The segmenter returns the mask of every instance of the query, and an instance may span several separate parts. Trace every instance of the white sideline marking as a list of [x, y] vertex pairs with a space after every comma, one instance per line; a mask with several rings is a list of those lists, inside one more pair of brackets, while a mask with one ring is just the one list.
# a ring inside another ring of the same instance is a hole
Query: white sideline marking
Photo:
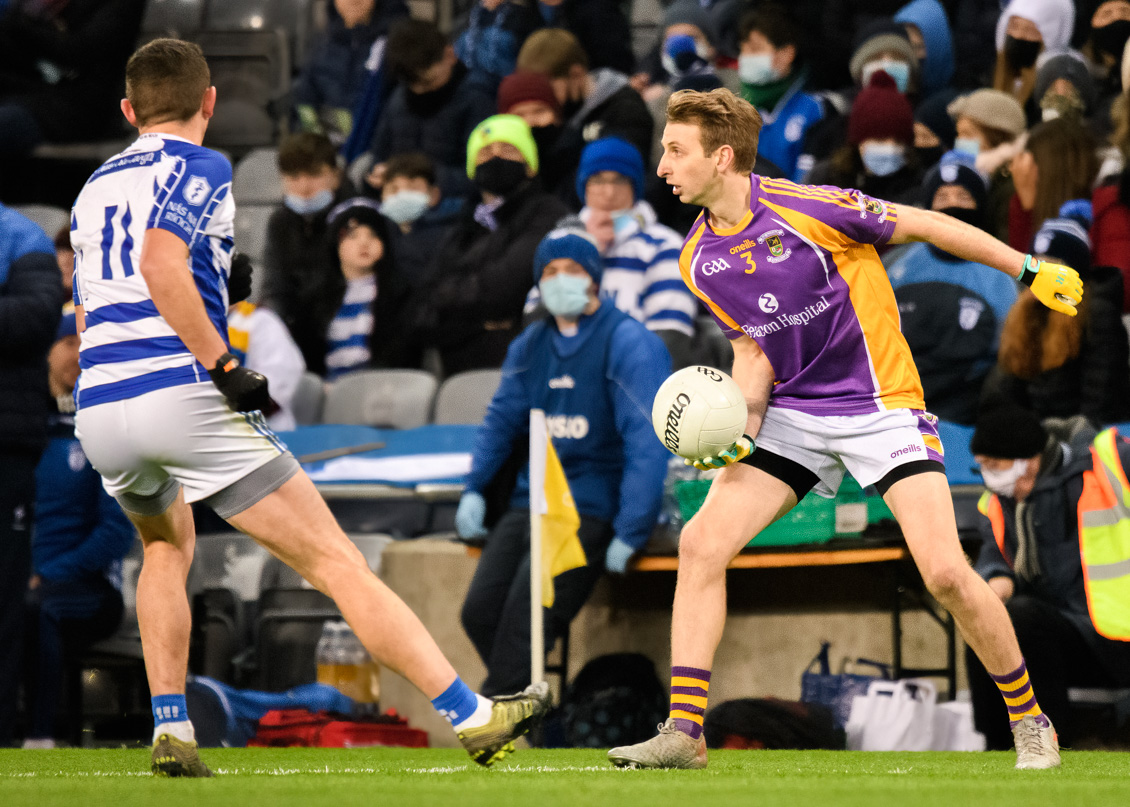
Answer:
[[[467, 765], [463, 766], [441, 766], [425, 768], [379, 769], [370, 767], [362, 768], [338, 768], [332, 769], [328, 766], [313, 769], [295, 768], [257, 768], [241, 769], [215, 768], [214, 773], [218, 775], [244, 775], [271, 776], [318, 775], [399, 774], [446, 774], [461, 773], [478, 768]], [[33, 778], [146, 777], [153, 776], [149, 771], [59, 771], [50, 772], [22, 772], [0, 773], [0, 778]], [[610, 766], [526, 766], [522, 767], [502, 767], [491, 769], [498, 772], [523, 773], [597, 772], [614, 772], [627, 770]]]

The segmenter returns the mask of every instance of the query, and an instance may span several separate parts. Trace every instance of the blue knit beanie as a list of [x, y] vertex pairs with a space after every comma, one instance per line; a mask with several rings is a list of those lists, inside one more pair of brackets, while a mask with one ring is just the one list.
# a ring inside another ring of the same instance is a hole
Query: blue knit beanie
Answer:
[[639, 150], [632, 144], [618, 137], [607, 137], [592, 142], [584, 148], [577, 171], [576, 190], [579, 198], [583, 201], [585, 197], [585, 188], [589, 178], [602, 171], [614, 171], [625, 177], [632, 183], [635, 201], [644, 197], [644, 163]]
[[556, 259], [565, 258], [576, 261], [599, 285], [603, 271], [603, 264], [598, 248], [588, 233], [582, 230], [569, 228], [558, 228], [547, 234], [539, 244], [534, 257], [533, 270], [535, 283], [539, 282], [546, 265]]

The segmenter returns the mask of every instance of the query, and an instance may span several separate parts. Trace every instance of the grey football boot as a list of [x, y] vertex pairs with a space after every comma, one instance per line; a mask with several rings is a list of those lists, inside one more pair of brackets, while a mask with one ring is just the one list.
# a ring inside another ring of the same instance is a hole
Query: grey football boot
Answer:
[[633, 745], [614, 748], [608, 752], [609, 760], [618, 767], [629, 768], [654, 768], [701, 769], [707, 767], [707, 749], [704, 736], [696, 740], [678, 729], [673, 718], [669, 718], [665, 723], [658, 726], [659, 733], [649, 740]]

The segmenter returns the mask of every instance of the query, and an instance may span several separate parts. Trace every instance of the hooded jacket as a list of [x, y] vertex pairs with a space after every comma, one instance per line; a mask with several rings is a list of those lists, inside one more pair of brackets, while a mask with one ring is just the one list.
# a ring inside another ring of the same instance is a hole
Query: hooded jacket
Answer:
[[[1078, 506], [1083, 487], [1083, 473], [1094, 466], [1090, 446], [1097, 433], [1082, 416], [1065, 420], [1048, 420], [1043, 423], [1050, 433], [1048, 446], [1041, 457], [1041, 468], [1032, 490], [1020, 505], [1014, 498], [998, 496], [1004, 516], [1004, 555], [998, 548], [988, 518], [978, 515], [978, 526], [983, 540], [975, 569], [983, 578], [1006, 577], [1015, 582], [1015, 595], [1029, 595], [1054, 606], [1078, 628], [1083, 638], [1117, 680], [1127, 680], [1126, 662], [1130, 644], [1105, 639], [1095, 631], [1088, 610], [1080, 553], [1078, 523]], [[1018, 552], [1033, 550], [1038, 571], [1029, 580], [1016, 572]], [[1125, 468], [1130, 462], [1130, 443], [1121, 439], [1118, 443], [1119, 456]], [[1020, 550], [1021, 541], [1025, 542], [1027, 550]]]
[[920, 96], [924, 98], [950, 85], [955, 70], [953, 40], [950, 25], [945, 10], [939, 0], [912, 0], [894, 16], [895, 22], [912, 24], [920, 31], [925, 44], [926, 56], [919, 66]]

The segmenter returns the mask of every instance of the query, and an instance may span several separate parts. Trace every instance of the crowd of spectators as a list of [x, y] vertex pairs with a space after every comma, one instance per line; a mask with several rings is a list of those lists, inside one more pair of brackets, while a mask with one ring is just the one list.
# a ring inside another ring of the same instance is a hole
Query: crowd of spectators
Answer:
[[[540, 242], [559, 226], [583, 232], [596, 248], [601, 266], [588, 273], [601, 298], [660, 337], [675, 368], [704, 359], [713, 335], [677, 269], [682, 238], [698, 212], [681, 205], [655, 173], [667, 99], [674, 90], [729, 88], [757, 107], [763, 119], [756, 173], [803, 183], [851, 187], [885, 200], [935, 209], [982, 228], [1019, 250], [1070, 265], [1081, 273], [1087, 293], [1076, 319], [1048, 310], [1006, 277], [923, 244], [884, 253], [931, 412], [966, 425], [992, 406], [1022, 406], [1040, 418], [1084, 415], [1095, 427], [1130, 420], [1130, 352], [1124, 320], [1130, 301], [1130, 0], [794, 0], [679, 0], [664, 6], [651, 47], [634, 53], [627, 4], [612, 0], [478, 0], [451, 33], [410, 15], [404, 0], [331, 0], [326, 27], [295, 71], [289, 133], [277, 146], [283, 201], [270, 215], [256, 301], [233, 310], [232, 343], [276, 355], [258, 359], [292, 380], [305, 370], [331, 380], [366, 367], [433, 368], [444, 374], [504, 366], [513, 339], [545, 312], [531, 268]], [[120, 133], [117, 111], [126, 60], [137, 38], [143, 0], [0, 0], [0, 164], [25, 157], [39, 144]], [[53, 411], [45, 364], [50, 317], [23, 331], [20, 278], [39, 265], [27, 253], [56, 252], [65, 289], [70, 280], [67, 230], [40, 239], [0, 206], [0, 243], [18, 245], [0, 256], [0, 378], [17, 377], [0, 392], [1, 539], [14, 545], [26, 539], [19, 508], [31, 511], [32, 468], [46, 440], [43, 423], [25, 424], [37, 407]], [[43, 598], [68, 578], [5, 547], [5, 568], [18, 576], [35, 571]], [[19, 634], [5, 605], [0, 612], [6, 647]], [[0, 744], [5, 738], [4, 692], [0, 692]], [[275, 426], [294, 424], [283, 402]], [[16, 687], [14, 674], [0, 670], [0, 686]], [[272, 389], [294, 389], [272, 376]]]

